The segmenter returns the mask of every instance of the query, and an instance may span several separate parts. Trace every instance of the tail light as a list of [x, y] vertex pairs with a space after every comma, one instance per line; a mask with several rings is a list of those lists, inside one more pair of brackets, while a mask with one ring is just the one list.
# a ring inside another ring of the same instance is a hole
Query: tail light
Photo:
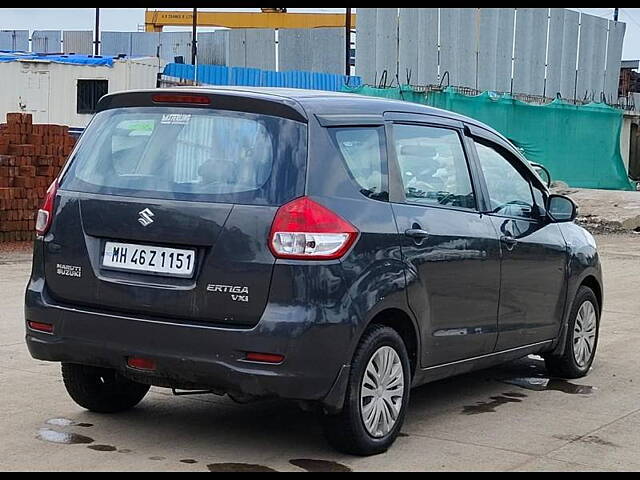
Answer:
[[270, 234], [270, 247], [272, 252], [277, 258], [298, 259], [323, 260], [337, 259], [343, 256], [355, 241], [358, 235], [358, 231], [355, 227], [327, 208], [306, 197], [301, 197], [279, 208], [273, 222]]
[[58, 185], [57, 179], [48, 187], [42, 206], [38, 211], [35, 228], [38, 235], [45, 235], [49, 229], [52, 221], [53, 215], [54, 201], [57, 193]]

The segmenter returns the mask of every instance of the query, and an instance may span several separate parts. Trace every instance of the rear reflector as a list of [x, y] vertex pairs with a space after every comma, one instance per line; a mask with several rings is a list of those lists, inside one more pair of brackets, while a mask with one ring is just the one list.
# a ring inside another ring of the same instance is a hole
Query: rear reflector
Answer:
[[27, 321], [28, 325], [30, 329], [46, 333], [53, 333], [54, 329], [53, 325], [39, 322], [37, 322]]
[[156, 369], [156, 365], [155, 361], [148, 359], [137, 357], [128, 357], [127, 364], [129, 367], [140, 370], [155, 371]]
[[157, 103], [170, 103], [191, 104], [209, 105], [211, 101], [210, 98], [206, 96], [196, 95], [168, 94], [156, 94], [152, 96], [152, 100]]
[[257, 362], [278, 364], [282, 362], [286, 358], [282, 355], [264, 353], [250, 352], [246, 352], [245, 360]]

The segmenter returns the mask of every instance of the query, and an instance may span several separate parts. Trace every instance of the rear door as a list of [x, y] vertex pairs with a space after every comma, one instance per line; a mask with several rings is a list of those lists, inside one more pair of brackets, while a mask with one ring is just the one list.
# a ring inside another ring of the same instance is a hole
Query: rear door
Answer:
[[263, 112], [243, 111], [243, 100], [238, 96], [232, 110], [169, 105], [155, 105], [114, 108], [98, 113], [84, 134], [61, 180], [56, 213], [50, 233], [46, 237], [46, 280], [49, 294], [61, 303], [149, 317], [220, 325], [251, 326], [258, 322], [266, 304], [274, 261], [268, 246], [269, 229], [278, 207], [303, 193], [306, 162], [306, 123]]
[[426, 118], [421, 121], [417, 117], [411, 122], [396, 122], [393, 126], [392, 144], [396, 161], [391, 173], [398, 187], [393, 192], [393, 207], [401, 240], [403, 257], [407, 266], [408, 299], [411, 308], [421, 324], [423, 352], [422, 365], [428, 367], [491, 353], [495, 346], [497, 331], [497, 316], [500, 274], [499, 243], [490, 219], [479, 213], [477, 191], [465, 153], [462, 124], [435, 119], [430, 124]]
[[496, 350], [505, 350], [554, 339], [559, 332], [566, 299], [567, 277], [567, 248], [558, 224], [549, 222], [544, 218], [545, 192], [534, 180], [533, 175], [515, 155], [503, 146], [495, 142], [488, 136], [476, 136], [474, 144], [487, 198], [490, 204], [488, 215], [501, 239], [501, 288], [498, 326], [499, 332]]

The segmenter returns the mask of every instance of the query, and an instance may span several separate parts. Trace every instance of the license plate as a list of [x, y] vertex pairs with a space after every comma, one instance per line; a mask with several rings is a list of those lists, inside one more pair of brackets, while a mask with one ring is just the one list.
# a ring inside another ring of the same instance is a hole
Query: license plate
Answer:
[[104, 268], [137, 272], [145, 274], [151, 274], [182, 277], [191, 277], [194, 269], [195, 257], [195, 250], [189, 250], [113, 242], [106, 242], [102, 263]]

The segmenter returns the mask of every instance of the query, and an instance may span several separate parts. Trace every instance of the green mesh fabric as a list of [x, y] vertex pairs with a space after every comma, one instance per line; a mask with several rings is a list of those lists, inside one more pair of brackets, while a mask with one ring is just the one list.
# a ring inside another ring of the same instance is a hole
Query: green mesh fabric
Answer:
[[380, 88], [362, 86], [342, 88], [347, 92], [419, 103], [459, 113], [481, 121], [499, 131], [522, 150], [528, 160], [540, 163], [549, 169], [553, 180], [560, 180], [573, 187], [627, 190], [634, 190], [634, 185], [629, 181], [620, 152], [620, 137], [623, 118], [622, 111], [601, 103], [595, 103], [577, 106], [558, 99], [546, 105], [528, 104], [510, 96], [486, 92], [476, 96], [463, 95], [450, 88], [440, 91], [423, 93], [406, 86], [399, 88]]

